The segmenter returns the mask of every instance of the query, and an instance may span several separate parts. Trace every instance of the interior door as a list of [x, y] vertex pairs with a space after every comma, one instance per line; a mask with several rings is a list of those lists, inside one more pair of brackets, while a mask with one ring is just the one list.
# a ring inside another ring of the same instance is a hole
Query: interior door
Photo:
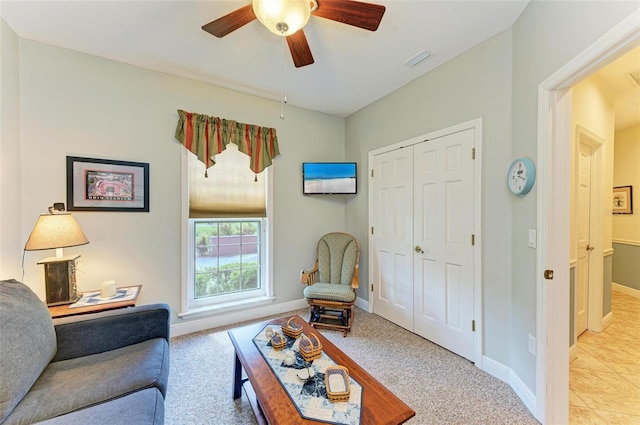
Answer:
[[414, 146], [414, 192], [413, 231], [415, 248], [414, 253], [414, 324], [416, 333], [468, 359], [474, 359], [473, 332], [474, 308], [473, 247], [472, 242], [474, 206], [474, 163], [472, 152], [474, 145], [474, 129], [469, 129], [419, 144]]
[[375, 177], [372, 181], [373, 190], [372, 199], [373, 230], [372, 241], [372, 281], [374, 286], [373, 297], [374, 312], [406, 329], [413, 331], [413, 241], [412, 220], [413, 160], [412, 147], [376, 155], [373, 160], [372, 169]]
[[472, 324], [474, 317], [474, 255], [472, 241], [474, 225], [474, 170], [473, 151], [475, 140], [475, 129], [468, 129], [375, 155], [372, 159], [371, 202], [372, 223], [371, 252], [371, 277], [374, 288], [372, 298], [375, 313], [468, 359], [474, 359], [474, 338]]
[[576, 220], [576, 228], [578, 244], [577, 251], [575, 302], [576, 338], [585, 331], [587, 330], [588, 324], [589, 286], [589, 253], [592, 248], [589, 246], [590, 236], [590, 216], [591, 194], [591, 155], [592, 151], [591, 147], [585, 144], [580, 144], [580, 148], [578, 164], [578, 186]]

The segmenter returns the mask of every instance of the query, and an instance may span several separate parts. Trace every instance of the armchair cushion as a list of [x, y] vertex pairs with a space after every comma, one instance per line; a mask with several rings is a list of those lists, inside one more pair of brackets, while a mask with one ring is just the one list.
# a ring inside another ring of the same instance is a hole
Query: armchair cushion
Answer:
[[44, 303], [26, 286], [14, 280], [0, 281], [0, 347], [2, 351], [0, 355], [0, 424], [4, 420], [30, 389], [56, 353], [56, 338], [50, 314]]
[[318, 244], [317, 251], [317, 256], [319, 276], [318, 282], [345, 285], [351, 285], [354, 271], [358, 258], [359, 247], [352, 235], [337, 232], [327, 234], [322, 237]]
[[350, 285], [342, 285], [326, 283], [316, 283], [313, 285], [305, 287], [303, 294], [306, 299], [318, 299], [323, 300], [344, 302], [349, 303], [354, 301], [356, 297], [355, 291], [353, 289]]

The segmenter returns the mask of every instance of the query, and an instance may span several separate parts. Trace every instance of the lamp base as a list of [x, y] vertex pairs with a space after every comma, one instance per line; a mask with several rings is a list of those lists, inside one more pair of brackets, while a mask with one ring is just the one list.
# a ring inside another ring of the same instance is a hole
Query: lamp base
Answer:
[[75, 272], [75, 262], [81, 255], [77, 255], [59, 258], [55, 257], [47, 258], [37, 263], [44, 264], [46, 304], [50, 306], [69, 304], [76, 302], [80, 297], [77, 290]]

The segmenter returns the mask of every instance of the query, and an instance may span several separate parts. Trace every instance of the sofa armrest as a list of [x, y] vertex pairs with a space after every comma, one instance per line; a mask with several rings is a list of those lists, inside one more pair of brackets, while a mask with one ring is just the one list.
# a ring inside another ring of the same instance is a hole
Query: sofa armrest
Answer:
[[169, 343], [170, 317], [170, 310], [167, 304], [152, 304], [141, 306], [63, 318], [53, 320], [57, 341], [57, 352], [52, 362], [100, 353], [135, 344], [155, 338], [165, 338]]

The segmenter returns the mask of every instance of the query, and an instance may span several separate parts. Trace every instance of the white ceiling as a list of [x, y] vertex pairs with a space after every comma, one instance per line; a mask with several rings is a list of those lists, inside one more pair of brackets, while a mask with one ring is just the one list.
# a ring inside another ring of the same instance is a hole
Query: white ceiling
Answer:
[[[526, 7], [528, 0], [491, 1], [369, 0], [387, 7], [378, 31], [371, 32], [313, 16], [304, 29], [315, 60], [314, 64], [301, 68], [294, 68], [288, 49], [283, 53], [282, 40], [255, 21], [220, 39], [202, 31], [201, 26], [246, 4], [250, 1], [178, 1], [156, 0], [130, 1], [109, 0], [97, 1], [11, 1], [1, 0], [0, 16], [21, 37], [193, 79], [280, 101], [284, 80], [289, 104], [344, 117], [371, 103], [496, 34], [510, 27]], [[433, 56], [413, 68], [407, 67], [403, 62], [425, 49]]]
[[635, 125], [640, 124], [640, 86], [635, 83], [629, 77], [629, 72], [635, 72], [640, 76], [640, 45], [624, 55], [595, 73], [595, 78], [599, 79], [608, 89], [615, 98], [615, 127], [616, 131]]

